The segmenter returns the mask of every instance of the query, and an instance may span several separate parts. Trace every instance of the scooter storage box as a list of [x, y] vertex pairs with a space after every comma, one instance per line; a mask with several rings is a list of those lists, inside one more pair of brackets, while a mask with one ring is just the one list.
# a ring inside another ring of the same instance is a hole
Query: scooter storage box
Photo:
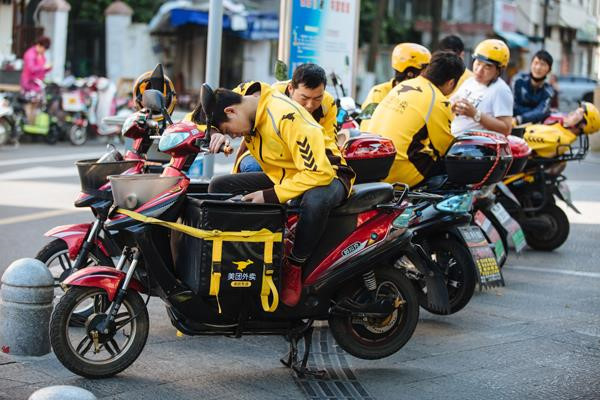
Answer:
[[95, 191], [108, 182], [108, 175], [118, 175], [137, 165], [140, 161], [135, 160], [131, 161], [97, 162], [97, 159], [91, 159], [89, 160], [81, 160], [76, 162], [82, 190], [85, 193], [90, 193]]
[[387, 177], [396, 155], [396, 150], [393, 143], [390, 139], [375, 135], [361, 135], [349, 139], [342, 149], [342, 154], [349, 166], [353, 169], [356, 174], [356, 178], [355, 183], [377, 182]]
[[183, 178], [179, 176], [165, 177], [155, 174], [138, 174], [136, 175], [115, 175], [109, 176], [112, 188], [112, 193], [115, 205], [126, 209], [133, 210], [174, 186]]
[[[225, 313], [233, 313], [244, 308], [244, 303], [249, 301], [260, 304], [260, 296], [265, 284], [265, 274], [271, 274], [273, 282], [279, 294], [279, 279], [283, 253], [282, 240], [272, 242], [272, 251], [268, 249], [270, 245], [263, 241], [248, 242], [231, 240], [223, 240], [220, 254], [221, 262], [215, 262], [213, 252], [217, 241], [200, 239], [177, 231], [172, 231], [171, 244], [176, 277], [180, 279], [196, 294], [209, 296], [214, 295], [216, 287], [213, 285], [218, 285], [217, 301]], [[281, 237], [284, 231], [285, 215], [284, 207], [278, 205], [212, 200], [200, 200], [188, 197], [182, 214], [178, 222], [190, 226], [204, 230], [225, 232], [260, 231], [265, 229]], [[272, 262], [265, 261], [266, 250], [272, 253]]]
[[512, 161], [512, 157], [509, 143], [505, 137], [497, 133], [484, 131], [480, 132], [470, 131], [456, 137], [444, 157], [444, 161], [449, 181], [455, 184], [463, 185], [476, 184], [490, 184], [499, 182], [506, 174]]
[[519, 137], [514, 136], [510, 135], [507, 139], [509, 143], [513, 159], [512, 163], [506, 175], [511, 175], [516, 174], [520, 172], [524, 169], [528, 159], [531, 154], [531, 149], [525, 140]]

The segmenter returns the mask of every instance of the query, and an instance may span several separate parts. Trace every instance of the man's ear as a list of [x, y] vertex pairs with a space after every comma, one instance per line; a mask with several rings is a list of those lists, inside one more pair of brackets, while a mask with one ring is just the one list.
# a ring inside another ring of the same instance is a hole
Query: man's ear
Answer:
[[294, 88], [291, 81], [287, 84], [287, 89], [286, 91], [291, 94], [293, 92]]
[[229, 106], [225, 108], [224, 111], [225, 114], [236, 114], [237, 111], [236, 111], [235, 107], [231, 106]]

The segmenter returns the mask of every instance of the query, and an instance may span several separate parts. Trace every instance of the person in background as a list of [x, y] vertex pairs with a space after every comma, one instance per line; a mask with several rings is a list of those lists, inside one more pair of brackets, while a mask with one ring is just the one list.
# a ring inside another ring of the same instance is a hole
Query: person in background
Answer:
[[[415, 43], [399, 43], [394, 49], [392, 53], [391, 64], [395, 72], [395, 76], [389, 81], [373, 86], [362, 104], [362, 110], [367, 112], [367, 108], [371, 109], [371, 114], [377, 106], [397, 84], [405, 80], [414, 78], [420, 75], [421, 73], [429, 63], [431, 59], [431, 54], [429, 50], [423, 46]], [[369, 119], [362, 119], [360, 127], [361, 131], [369, 131]]]
[[[458, 36], [454, 35], [450, 35], [445, 37], [440, 41], [439, 46], [439, 50], [446, 51], [452, 51], [460, 57], [464, 62], [464, 44], [462, 40]], [[451, 97], [454, 92], [455, 93], [465, 80], [473, 76], [473, 72], [467, 68], [465, 68], [465, 72], [463, 74], [460, 78], [453, 93], [450, 94]]]
[[[45, 36], [40, 36], [30, 48], [25, 51], [23, 58], [23, 68], [20, 81], [21, 92], [26, 96], [30, 96], [41, 93], [42, 89], [38, 81], [43, 81], [47, 73], [52, 68], [51, 64], [46, 62], [45, 54], [46, 50], [50, 48], [51, 40]], [[25, 113], [30, 123], [33, 123], [35, 116], [35, 110], [38, 102], [32, 101], [25, 104]]]
[[513, 103], [513, 94], [509, 87], [500, 76], [503, 70], [508, 64], [510, 53], [506, 43], [497, 39], [488, 39], [483, 41], [477, 46], [473, 55], [474, 60], [473, 71], [474, 75], [466, 80], [451, 98], [452, 110], [457, 116], [453, 121], [451, 126], [452, 134], [456, 135], [466, 130], [490, 130], [506, 135], [510, 134], [512, 127]]
[[513, 91], [514, 95], [513, 124], [518, 125], [525, 123], [534, 123], [541, 122], [550, 115], [550, 110], [554, 92], [552, 85], [545, 81], [551, 70], [553, 62], [552, 56], [546, 50], [541, 50], [533, 55], [529, 73], [515, 80]]
[[391, 139], [397, 151], [394, 162], [385, 181], [390, 183], [401, 182], [413, 186], [418, 184], [426, 178], [441, 174], [444, 170], [442, 159], [454, 138], [450, 131], [450, 124], [453, 116], [447, 95], [453, 91], [465, 68], [463, 61], [458, 55], [450, 51], [439, 51], [434, 53], [428, 66], [419, 77], [401, 83], [389, 93], [376, 109], [371, 119], [370, 128], [373, 133]]

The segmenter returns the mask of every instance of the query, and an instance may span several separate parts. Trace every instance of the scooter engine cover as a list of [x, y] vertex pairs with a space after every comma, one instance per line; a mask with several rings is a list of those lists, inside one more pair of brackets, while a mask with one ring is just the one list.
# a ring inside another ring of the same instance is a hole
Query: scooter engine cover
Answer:
[[490, 184], [499, 182], [506, 174], [512, 161], [512, 154], [508, 140], [504, 136], [494, 132], [486, 131], [469, 131], [456, 137], [444, 158], [445, 165], [449, 181], [456, 184]]
[[392, 140], [376, 135], [361, 135], [348, 139], [342, 150], [342, 154], [349, 166], [353, 169], [356, 174], [356, 183], [377, 182], [387, 177], [396, 155], [396, 150]]

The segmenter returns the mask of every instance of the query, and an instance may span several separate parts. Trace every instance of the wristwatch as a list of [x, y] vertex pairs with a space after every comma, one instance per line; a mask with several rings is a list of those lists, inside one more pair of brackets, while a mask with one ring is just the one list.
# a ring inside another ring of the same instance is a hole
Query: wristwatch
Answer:
[[473, 118], [473, 120], [478, 123], [479, 123], [481, 119], [481, 111], [479, 110], [478, 109]]

